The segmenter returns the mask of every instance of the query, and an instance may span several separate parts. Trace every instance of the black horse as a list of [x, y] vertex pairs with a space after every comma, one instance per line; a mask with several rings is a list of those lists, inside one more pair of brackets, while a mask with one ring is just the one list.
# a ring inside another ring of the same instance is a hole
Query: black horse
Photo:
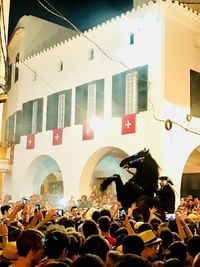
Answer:
[[[116, 174], [106, 179], [102, 182], [100, 186], [100, 190], [102, 191], [106, 190], [109, 185], [114, 181], [116, 185], [116, 189], [118, 201], [121, 202], [122, 206], [126, 209], [130, 207], [133, 202], [137, 202], [141, 198], [146, 201], [150, 207], [155, 206], [167, 212], [174, 212], [175, 206], [175, 195], [173, 190], [171, 186], [166, 181], [165, 185], [158, 189], [158, 183], [159, 179], [167, 181], [166, 179], [159, 178], [159, 167], [157, 163], [153, 158], [148, 150], [145, 149], [132, 156], [126, 158], [121, 161], [120, 166], [125, 169], [130, 173], [134, 175], [124, 185], [120, 176], [121, 175]], [[135, 168], [136, 172], [134, 173], [130, 171], [130, 168]]]

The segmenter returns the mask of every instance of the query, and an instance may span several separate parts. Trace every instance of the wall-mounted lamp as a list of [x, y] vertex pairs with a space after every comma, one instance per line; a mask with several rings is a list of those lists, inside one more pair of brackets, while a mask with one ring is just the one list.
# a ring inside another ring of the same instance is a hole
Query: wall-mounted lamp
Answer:
[[187, 114], [186, 117], [186, 119], [188, 122], [192, 120], [192, 116], [189, 114]]
[[171, 131], [172, 125], [172, 121], [169, 119], [168, 118], [165, 122], [165, 129], [169, 131], [170, 129]]

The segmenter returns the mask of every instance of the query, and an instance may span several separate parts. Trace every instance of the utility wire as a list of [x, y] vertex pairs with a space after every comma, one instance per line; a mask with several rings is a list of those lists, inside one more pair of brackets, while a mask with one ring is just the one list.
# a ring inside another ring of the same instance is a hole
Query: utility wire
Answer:
[[[111, 60], [119, 63], [127, 69], [130, 70], [130, 69], [126, 64], [119, 60], [114, 58], [106, 53], [99, 45], [88, 37], [83, 33], [81, 32], [79, 28], [78, 28], [70, 21], [66, 18], [65, 18], [63, 14], [61, 13], [55, 8], [46, 0], [44, 0], [46, 4], [48, 4], [54, 11], [51, 10], [47, 7], [39, 0], [37, 0], [38, 3], [49, 12], [58, 17], [64, 20], [72, 26], [78, 33], [79, 34], [95, 45], [103, 54]], [[23, 61], [25, 60], [20, 60], [24, 65], [34, 73], [36, 73], [38, 77], [56, 92], [59, 92], [56, 88], [49, 83], [49, 82], [36, 72], [27, 64]], [[150, 104], [152, 108], [153, 112], [153, 116], [154, 120], [165, 123], [166, 121], [167, 120], [157, 118], [157, 117], [155, 114], [155, 109], [151, 101], [148, 96], [148, 101]], [[197, 135], [200, 135], [200, 133], [194, 131], [189, 129], [178, 123], [174, 121], [170, 121], [174, 124], [178, 126], [186, 131], [190, 132]], [[139, 79], [148, 82], [148, 90], [150, 86], [150, 82], [148, 80], [144, 79], [137, 74]], [[86, 110], [79, 106], [80, 109], [82, 109], [82, 111], [87, 112]]]
[[[3, 36], [0, 36], [0, 42], [3, 58], [5, 70], [5, 86], [1, 86], [1, 87], [4, 91], [4, 92], [6, 91], [8, 76], [8, 67], [7, 58], [8, 52], [6, 42], [7, 40], [5, 26], [5, 16], [4, 11], [3, 0], [1, 0], [1, 10], [2, 20], [3, 30], [1, 32], [3, 31]], [[4, 37], [5, 46], [4, 48], [3, 44], [3, 39]], [[7, 56], [6, 54], [5, 56], [5, 53], [4, 49], [6, 49]]]
[[116, 59], [110, 55], [95, 42], [87, 36], [77, 27], [61, 13], [47, 1], [45, 0], [44, 0], [54, 11], [51, 10], [42, 3], [40, 2], [42, 1], [38, 0], [36, 1], [41, 5], [48, 11], [58, 17], [64, 20], [74, 28], [76, 32], [82, 36], [93, 44], [108, 58], [114, 62], [116, 62], [120, 64], [128, 70], [130, 70], [130, 67], [121, 61], [117, 59]]
[[[130, 70], [129, 66], [126, 65], [126, 64], [119, 60], [114, 58], [107, 53], [106, 53], [104, 49], [101, 48], [98, 44], [88, 37], [77, 27], [60, 12], [52, 5], [46, 0], [43, 1], [50, 6], [54, 11], [51, 10], [43, 4], [42, 4], [40, 0], [37, 0], [39, 4], [41, 4], [47, 11], [64, 20], [72, 26], [79, 34], [92, 43], [108, 58], [114, 62], [116, 62], [120, 64], [126, 68], [128, 70]], [[178, 126], [186, 131], [190, 132], [197, 135], [200, 135], [200, 133], [196, 132], [185, 127], [177, 122], [173, 121], [170, 121], [174, 124]], [[157, 121], [166, 123], [165, 122], [167, 121], [156, 117], [155, 113], [155, 109], [151, 101], [148, 96], [148, 101], [152, 107], [153, 111], [153, 118]], [[140, 80], [147, 81], [150, 86], [150, 82], [147, 80], [141, 78], [137, 72], [137, 75]], [[148, 88], [149, 90], [149, 85]]]

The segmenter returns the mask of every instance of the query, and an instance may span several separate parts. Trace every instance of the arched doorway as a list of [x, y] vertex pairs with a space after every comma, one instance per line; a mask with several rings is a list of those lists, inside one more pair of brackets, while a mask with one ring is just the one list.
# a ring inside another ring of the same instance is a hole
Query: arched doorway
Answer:
[[200, 193], [200, 146], [199, 146], [193, 150], [189, 156], [184, 167], [181, 184], [181, 197], [185, 197], [186, 196], [191, 195], [194, 197], [199, 197]]
[[[124, 182], [128, 180], [131, 176], [130, 174], [129, 174], [123, 169], [119, 167], [119, 163], [122, 162], [120, 161], [129, 155], [124, 151], [119, 148], [115, 147], [104, 147], [95, 152], [88, 160], [83, 170], [80, 181], [80, 193], [83, 194], [88, 191], [88, 195], [92, 190], [95, 185], [98, 191], [99, 190], [99, 186], [103, 179], [105, 179], [110, 176], [114, 174], [119, 174]], [[86, 188], [86, 184], [88, 186], [89, 184], [89, 188]], [[111, 190], [115, 190], [114, 186]]]
[[[26, 177], [28, 177], [29, 185], [28, 183], [29, 188], [32, 192], [32, 194], [39, 194], [45, 196], [48, 201], [51, 205], [56, 207], [60, 206], [60, 201], [63, 197], [63, 191], [64, 193], [62, 174], [60, 168], [57, 163], [52, 157], [45, 155], [41, 155], [33, 160], [31, 164], [29, 166], [26, 173]], [[26, 179], [26, 183], [27, 185], [27, 181]]]

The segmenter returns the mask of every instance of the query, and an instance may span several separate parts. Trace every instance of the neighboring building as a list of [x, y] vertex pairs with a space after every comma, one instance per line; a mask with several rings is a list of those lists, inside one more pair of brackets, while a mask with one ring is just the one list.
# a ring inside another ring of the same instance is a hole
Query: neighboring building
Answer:
[[0, 3], [0, 38], [1, 42], [0, 47], [0, 93], [4, 92], [5, 91], [1, 88], [6, 86], [6, 67], [7, 53], [7, 49], [8, 31], [9, 12], [10, 6], [10, 0], [2, 0]]
[[[7, 104], [7, 120], [6, 139], [9, 144], [15, 144], [14, 153], [14, 159], [11, 171], [5, 176], [5, 193], [12, 194], [15, 199], [35, 193], [45, 192], [45, 186], [59, 189], [63, 181], [64, 195], [68, 200], [71, 195], [77, 196], [91, 192], [92, 185], [97, 184], [104, 178], [118, 172], [126, 180], [126, 176], [118, 167], [119, 161], [128, 155], [132, 155], [145, 147], [149, 149], [161, 168], [160, 174], [171, 177], [174, 181], [178, 196], [181, 196], [181, 181], [183, 173], [187, 174], [193, 171], [197, 176], [195, 189], [188, 185], [194, 192], [198, 190], [200, 168], [197, 163], [194, 170], [189, 170], [186, 163], [192, 152], [199, 155], [200, 133], [200, 15], [177, 3], [158, 1], [157, 3], [149, 2], [149, 4], [106, 22], [99, 26], [87, 31], [82, 35], [77, 35], [49, 48], [27, 57], [23, 46], [25, 35], [30, 33], [29, 29], [23, 28], [19, 34], [15, 32], [10, 43], [9, 52], [15, 50], [14, 54], [10, 53], [10, 62], [13, 66], [11, 87]], [[29, 49], [28, 55], [32, 54], [34, 50]], [[188, 115], [192, 115], [192, 121]]]
[[[183, 6], [183, 5], [189, 7], [187, 8], [191, 8], [199, 13], [200, 11], [200, 0], [178, 0], [179, 3]], [[150, 1], [148, 0], [133, 0], [133, 5], [135, 8], [139, 6], [141, 6], [146, 3], [146, 4]]]
[[7, 97], [6, 93], [8, 86], [7, 82], [8, 80], [8, 72], [7, 63], [8, 55], [7, 51], [8, 31], [9, 14], [10, 4], [10, 0], [1, 0], [0, 3], [0, 199], [3, 195], [3, 185], [4, 175], [3, 173], [5, 169], [5, 164], [6, 166], [6, 171], [8, 168], [8, 160], [5, 159], [6, 151], [3, 144], [5, 128], [5, 116], [6, 112], [4, 108], [4, 104], [2, 104], [6, 101]]

